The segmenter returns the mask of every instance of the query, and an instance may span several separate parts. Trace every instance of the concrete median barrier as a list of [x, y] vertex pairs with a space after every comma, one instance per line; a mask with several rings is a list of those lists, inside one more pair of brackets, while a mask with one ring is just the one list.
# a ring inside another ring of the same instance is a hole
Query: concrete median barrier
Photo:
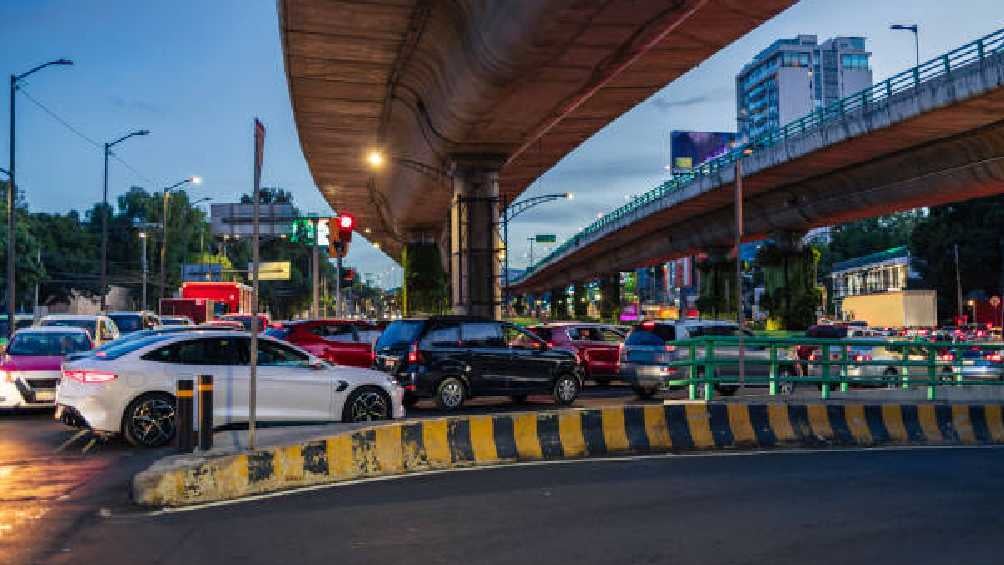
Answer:
[[145, 506], [184, 506], [324, 483], [433, 470], [528, 461], [699, 450], [904, 445], [968, 445], [1004, 443], [1004, 421], [1000, 404], [797, 404], [671, 403], [652, 405], [452, 417], [386, 423], [245, 453], [206, 456], [186, 455], [166, 458], [133, 478], [134, 501]]

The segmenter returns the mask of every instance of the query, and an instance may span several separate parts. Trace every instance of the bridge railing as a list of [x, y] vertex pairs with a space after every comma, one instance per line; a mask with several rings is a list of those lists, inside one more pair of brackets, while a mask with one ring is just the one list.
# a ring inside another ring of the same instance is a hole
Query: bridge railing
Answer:
[[677, 192], [699, 178], [713, 175], [725, 168], [732, 168], [736, 160], [742, 157], [746, 149], [761, 149], [779, 144], [790, 138], [799, 137], [828, 123], [845, 118], [846, 114], [886, 103], [893, 97], [926, 82], [939, 79], [963, 67], [980, 62], [989, 57], [1004, 53], [1004, 28], [890, 77], [868, 88], [839, 100], [778, 128], [751, 139], [742, 146], [736, 147], [721, 156], [711, 160], [689, 173], [678, 175], [603, 216], [564, 242], [535, 264], [529, 266], [518, 281], [528, 278], [541, 266], [560, 256], [577, 245], [587, 236], [600, 231], [671, 193]]
[[665, 384], [669, 387], [686, 387], [690, 399], [712, 400], [716, 394], [730, 394], [740, 386], [766, 387], [770, 395], [789, 394], [796, 390], [817, 388], [822, 399], [828, 399], [832, 391], [846, 392], [852, 387], [881, 387], [901, 389], [925, 388], [928, 400], [936, 400], [938, 388], [967, 385], [1004, 386], [1004, 342], [945, 342], [903, 339], [842, 339], [742, 337], [743, 375], [740, 375], [740, 338], [728, 336], [707, 336], [666, 343], [676, 352], [676, 359], [661, 365], [667, 369]]

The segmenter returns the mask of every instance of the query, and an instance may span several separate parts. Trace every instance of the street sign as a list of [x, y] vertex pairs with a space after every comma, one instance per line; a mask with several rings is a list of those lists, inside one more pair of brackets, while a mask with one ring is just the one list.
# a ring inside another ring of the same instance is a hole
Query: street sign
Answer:
[[[247, 237], [253, 235], [253, 204], [227, 203], [211, 204], [211, 230], [214, 236]], [[291, 204], [261, 204], [259, 212], [259, 233], [263, 236], [273, 236], [288, 235], [293, 231], [294, 223], [299, 217]]]
[[[289, 280], [291, 275], [291, 264], [287, 261], [281, 262], [262, 262], [258, 271], [258, 280]], [[253, 273], [253, 261], [248, 266], [249, 273]]]
[[222, 265], [219, 263], [202, 263], [198, 264], [182, 264], [182, 281], [213, 281], [218, 282], [222, 281]]
[[556, 243], [556, 234], [536, 234], [535, 237], [535, 243]]

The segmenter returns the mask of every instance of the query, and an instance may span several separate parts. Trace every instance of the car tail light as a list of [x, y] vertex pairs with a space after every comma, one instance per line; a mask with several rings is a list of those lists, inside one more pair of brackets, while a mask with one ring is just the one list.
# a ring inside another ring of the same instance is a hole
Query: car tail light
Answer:
[[410, 364], [420, 363], [421, 357], [417, 344], [413, 344], [408, 352], [407, 361]]
[[74, 380], [81, 383], [90, 384], [98, 384], [108, 382], [117, 379], [117, 374], [108, 371], [92, 370], [85, 369], [81, 370], [77, 369], [70, 370], [65, 368], [62, 373], [64, 378]]
[[857, 362], [867, 361], [871, 361], [872, 359], [872, 355], [858, 354], [853, 357], [853, 360]]
[[818, 361], [820, 356], [816, 353], [813, 353], [809, 355], [808, 360], [811, 361]]
[[1000, 362], [1004, 361], [1004, 356], [1000, 353], [993, 353], [985, 355], [985, 360], [995, 362]]
[[953, 354], [945, 354], [941, 355], [938, 355], [937, 358], [938, 361], [954, 361], [955, 359], [955, 355]]
[[666, 352], [675, 352], [676, 350], [676, 346], [672, 345], [667, 345], [663, 347]]
[[552, 341], [547, 341], [546, 343], [548, 348], [554, 349], [554, 342]]

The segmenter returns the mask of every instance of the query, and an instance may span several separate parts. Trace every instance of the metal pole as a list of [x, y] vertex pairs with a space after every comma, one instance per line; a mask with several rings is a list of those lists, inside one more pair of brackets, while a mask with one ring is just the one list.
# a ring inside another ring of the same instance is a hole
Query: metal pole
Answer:
[[504, 310], [503, 315], [509, 312], [510, 299], [509, 292], [509, 281], [510, 277], [509, 270], [509, 253], [508, 224], [509, 220], [508, 213], [508, 209], [503, 209], [503, 229], [504, 251], [504, 268], [503, 291], [503, 304]]
[[141, 259], [142, 281], [142, 309], [147, 310], [147, 278], [148, 274], [147, 253], [147, 237], [145, 233], [141, 237], [141, 245], [142, 255]]
[[9, 336], [13, 336], [15, 328], [15, 303], [16, 299], [15, 262], [16, 245], [15, 222], [16, 191], [15, 168], [15, 101], [17, 76], [12, 73], [10, 77], [9, 122], [9, 181], [7, 195], [7, 246], [6, 269], [8, 322]]
[[954, 258], [956, 274], [957, 292], [957, 317], [961, 322], [961, 316], [963, 312], [963, 305], [962, 294], [961, 279], [959, 263], [959, 248], [957, 242], [954, 246]]
[[108, 235], [108, 165], [110, 149], [110, 144], [105, 142], [104, 147], [103, 192], [101, 218], [102, 233], [100, 255], [101, 253], [100, 278], [100, 310], [104, 311], [106, 307], [107, 281], [107, 257]]
[[744, 386], [745, 378], [744, 316], [743, 307], [741, 257], [740, 255], [744, 221], [743, 212], [743, 197], [741, 156], [736, 160], [735, 171], [735, 231], [736, 287], [735, 294], [737, 310], [738, 340], [738, 354], [739, 380], [740, 386]]
[[[40, 284], [38, 278], [36, 281], [34, 291], [33, 318], [38, 319], [39, 303], [39, 288]], [[41, 247], [37, 251], [37, 261], [41, 269], [42, 264], [41, 253]]]
[[336, 318], [341, 318], [343, 313], [342, 302], [341, 280], [342, 276], [342, 258], [339, 252], [339, 255], [336, 260], [336, 278], [335, 301], [335, 314]]
[[919, 27], [915, 25], [913, 30], [915, 37], [915, 49], [916, 61], [916, 65], [918, 68], [920, 64], [919, 51]]
[[316, 319], [320, 317], [319, 261], [319, 251], [318, 230], [319, 218], [312, 219], [313, 227], [312, 256], [312, 316]]
[[255, 444], [256, 410], [257, 362], [257, 329], [259, 285], [259, 201], [260, 197], [259, 188], [255, 182], [253, 193], [253, 226], [252, 249], [252, 279], [253, 283], [252, 298], [252, 317], [250, 343], [250, 377], [249, 400], [249, 449], [254, 449]]
[[162, 238], [160, 254], [160, 289], [159, 296], [162, 301], [166, 296], [166, 265], [167, 259], [168, 229], [169, 189], [165, 187], [163, 195], [162, 228]]

